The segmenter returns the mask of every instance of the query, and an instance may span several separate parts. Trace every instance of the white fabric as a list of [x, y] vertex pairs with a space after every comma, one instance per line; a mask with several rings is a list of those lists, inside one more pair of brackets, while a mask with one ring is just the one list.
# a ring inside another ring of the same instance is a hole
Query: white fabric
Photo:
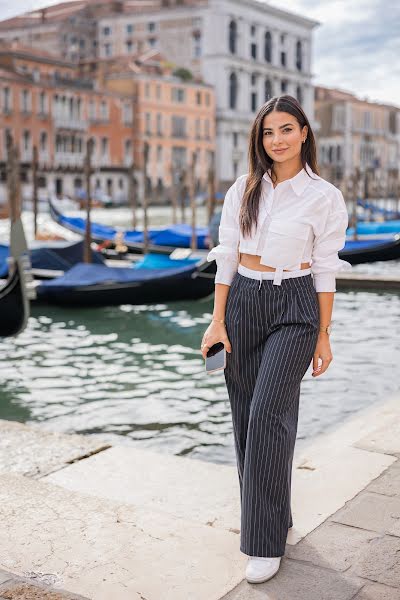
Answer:
[[329, 291], [336, 292], [335, 275], [337, 271], [351, 270], [351, 264], [338, 258], [338, 251], [345, 246], [348, 215], [344, 199], [340, 190], [329, 182], [315, 174], [307, 164], [297, 175], [278, 184], [274, 190], [268, 171], [263, 175], [257, 226], [253, 229], [251, 237], [243, 237], [239, 227], [239, 213], [248, 174], [240, 176], [228, 190], [224, 200], [219, 229], [219, 244], [209, 251], [207, 261], [216, 260], [217, 266], [215, 282], [230, 285], [234, 276], [238, 269], [239, 253], [259, 255], [261, 264], [275, 268], [274, 283], [280, 285], [283, 271], [301, 269], [301, 263], [310, 262], [316, 292]]

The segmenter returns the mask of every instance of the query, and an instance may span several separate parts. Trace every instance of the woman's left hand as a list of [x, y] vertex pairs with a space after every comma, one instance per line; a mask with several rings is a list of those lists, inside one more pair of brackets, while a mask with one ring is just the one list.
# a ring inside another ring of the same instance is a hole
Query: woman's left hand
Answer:
[[[326, 371], [330, 364], [333, 358], [331, 351], [329, 337], [327, 333], [321, 332], [318, 337], [317, 343], [313, 357], [313, 369], [312, 376], [315, 377], [320, 375]], [[319, 357], [322, 361], [323, 364], [319, 365]]]

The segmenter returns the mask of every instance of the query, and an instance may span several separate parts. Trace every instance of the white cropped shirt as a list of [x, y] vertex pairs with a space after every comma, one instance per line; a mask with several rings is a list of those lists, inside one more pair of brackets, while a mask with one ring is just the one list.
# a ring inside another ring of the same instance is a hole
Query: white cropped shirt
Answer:
[[268, 171], [263, 175], [257, 227], [253, 226], [253, 231], [251, 237], [243, 237], [239, 227], [239, 213], [248, 174], [240, 176], [228, 190], [225, 197], [219, 227], [219, 244], [210, 250], [207, 257], [208, 261], [216, 260], [217, 267], [215, 282], [230, 285], [238, 267], [240, 253], [259, 255], [261, 264], [276, 268], [273, 284], [280, 285], [283, 271], [301, 269], [301, 263], [310, 262], [314, 286], [317, 292], [336, 292], [335, 272], [351, 270], [351, 264], [338, 258], [338, 251], [345, 246], [348, 215], [344, 199], [340, 190], [331, 183], [315, 174], [306, 163], [307, 173], [304, 168], [294, 177], [281, 182], [274, 188]]

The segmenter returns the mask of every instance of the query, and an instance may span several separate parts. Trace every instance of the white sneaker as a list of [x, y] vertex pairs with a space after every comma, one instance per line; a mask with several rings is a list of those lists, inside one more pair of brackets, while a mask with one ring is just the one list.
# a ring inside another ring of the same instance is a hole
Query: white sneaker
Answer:
[[266, 581], [275, 575], [280, 566], [281, 557], [257, 557], [249, 556], [245, 574], [247, 581], [251, 583], [260, 583]]

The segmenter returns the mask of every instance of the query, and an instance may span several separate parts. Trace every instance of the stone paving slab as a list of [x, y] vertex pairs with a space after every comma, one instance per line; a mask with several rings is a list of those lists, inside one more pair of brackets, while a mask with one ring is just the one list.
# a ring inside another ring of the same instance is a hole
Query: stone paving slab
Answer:
[[251, 584], [245, 580], [229, 593], [220, 600], [352, 600], [357, 592], [361, 589], [365, 582], [360, 578], [298, 561], [283, 557], [280, 568], [276, 575], [265, 583]]
[[54, 591], [50, 589], [18, 580], [14, 580], [0, 586], [0, 600], [90, 600], [81, 596], [73, 595], [67, 592]]
[[47, 476], [42, 480], [60, 485], [71, 491], [76, 491], [107, 499], [163, 511], [176, 517], [188, 519], [239, 533], [240, 523], [240, 494], [236, 467], [154, 452], [126, 446], [116, 446]]
[[329, 519], [337, 522], [375, 532], [397, 536], [400, 536], [400, 497], [387, 496], [370, 492], [361, 492], [355, 499], [334, 515]]
[[36, 425], [26, 425], [22, 423], [5, 420], [0, 420], [0, 473], [19, 473], [33, 478], [40, 477], [83, 457], [88, 456], [110, 446], [111, 445], [87, 435], [71, 434], [65, 434], [48, 431]]
[[400, 594], [398, 589], [379, 584], [371, 583], [367, 583], [354, 598], [354, 600], [400, 600]]
[[246, 558], [238, 549], [238, 535], [222, 529], [179, 518], [157, 510], [118, 503], [70, 491], [45, 481], [32, 479], [16, 474], [1, 474], [0, 482], [0, 568], [26, 577], [45, 572], [52, 580], [54, 591], [59, 588], [97, 600], [169, 600], [217, 600], [241, 581]]
[[346, 571], [359, 560], [360, 554], [364, 545], [368, 545], [371, 541], [379, 537], [380, 534], [344, 525], [330, 521], [327, 521], [309, 534], [297, 544], [293, 546], [287, 544], [285, 555], [289, 558], [304, 561], [321, 567], [333, 569], [339, 571]]
[[395, 455], [400, 457], [400, 420], [396, 418], [387, 423], [384, 424], [375, 429], [367, 435], [358, 440], [355, 446], [370, 451]]

